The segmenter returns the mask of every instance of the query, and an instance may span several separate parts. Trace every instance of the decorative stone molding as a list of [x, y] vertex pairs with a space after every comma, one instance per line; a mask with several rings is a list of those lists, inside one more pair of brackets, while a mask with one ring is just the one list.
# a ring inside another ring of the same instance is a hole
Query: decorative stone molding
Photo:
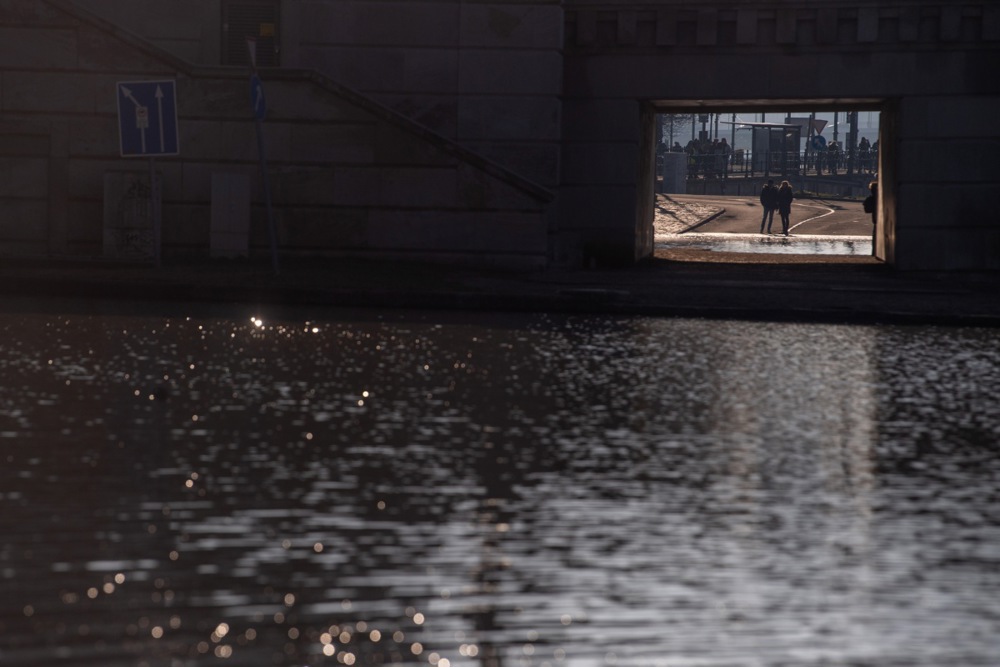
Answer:
[[732, 2], [714, 6], [690, 2], [663, 7], [661, 3], [566, 3], [566, 51], [600, 50], [739, 48], [743, 47], [815, 50], [862, 48], [996, 48], [1000, 39], [1000, 4], [995, 2], [890, 4], [811, 2], [803, 1], [800, 5], [777, 8], [733, 7]]

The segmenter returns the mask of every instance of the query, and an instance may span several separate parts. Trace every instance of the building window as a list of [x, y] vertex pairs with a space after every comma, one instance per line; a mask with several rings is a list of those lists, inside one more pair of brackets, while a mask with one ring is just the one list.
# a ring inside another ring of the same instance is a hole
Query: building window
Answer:
[[224, 0], [222, 4], [222, 65], [250, 66], [250, 51], [248, 47], [248, 40], [253, 40], [256, 53], [256, 64], [260, 67], [271, 67], [280, 65], [279, 35], [280, 37], [279, 23], [280, 17], [279, 4], [277, 0], [266, 1]]

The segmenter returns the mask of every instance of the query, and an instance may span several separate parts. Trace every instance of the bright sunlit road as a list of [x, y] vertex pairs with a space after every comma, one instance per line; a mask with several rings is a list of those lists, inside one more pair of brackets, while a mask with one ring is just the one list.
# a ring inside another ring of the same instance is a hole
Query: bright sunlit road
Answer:
[[[863, 211], [861, 201], [819, 199], [797, 199], [792, 203], [790, 233], [797, 235], [831, 235], [866, 236], [872, 233], [871, 217]], [[688, 230], [700, 233], [759, 233], [763, 210], [757, 197], [738, 196], [690, 195], [670, 195], [671, 199], [683, 203], [701, 204], [726, 208], [722, 214], [707, 222]], [[772, 233], [781, 233], [780, 217], [776, 211], [771, 229]]]

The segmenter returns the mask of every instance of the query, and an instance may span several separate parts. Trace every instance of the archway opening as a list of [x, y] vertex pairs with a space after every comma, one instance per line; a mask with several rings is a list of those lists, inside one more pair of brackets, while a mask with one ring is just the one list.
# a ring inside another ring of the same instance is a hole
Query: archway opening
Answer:
[[[653, 226], [654, 248], [714, 255], [713, 261], [781, 261], [782, 257], [810, 255], [813, 261], [841, 262], [844, 257], [890, 262], [892, 246], [885, 222], [865, 208], [871, 185], [885, 180], [887, 141], [887, 108], [884, 100], [860, 99], [856, 100], [706, 101], [660, 101], [651, 103], [651, 130], [645, 133], [651, 140], [646, 178], [652, 182], [653, 205], [642, 207]], [[767, 183], [792, 189], [792, 201], [765, 216], [760, 193]], [[882, 200], [876, 199], [871, 207], [881, 212], [886, 193], [881, 186]]]

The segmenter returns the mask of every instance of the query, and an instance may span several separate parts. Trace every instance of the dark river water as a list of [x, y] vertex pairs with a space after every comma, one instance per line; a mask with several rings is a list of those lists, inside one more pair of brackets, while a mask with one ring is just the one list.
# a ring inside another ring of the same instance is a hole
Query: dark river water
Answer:
[[0, 303], [0, 529], [0, 664], [13, 666], [388, 665], [755, 667], [996, 667], [1000, 658], [1000, 331], [971, 328], [809, 325], [653, 318], [307, 312], [171, 309], [148, 315], [104, 303], [80, 308]]

